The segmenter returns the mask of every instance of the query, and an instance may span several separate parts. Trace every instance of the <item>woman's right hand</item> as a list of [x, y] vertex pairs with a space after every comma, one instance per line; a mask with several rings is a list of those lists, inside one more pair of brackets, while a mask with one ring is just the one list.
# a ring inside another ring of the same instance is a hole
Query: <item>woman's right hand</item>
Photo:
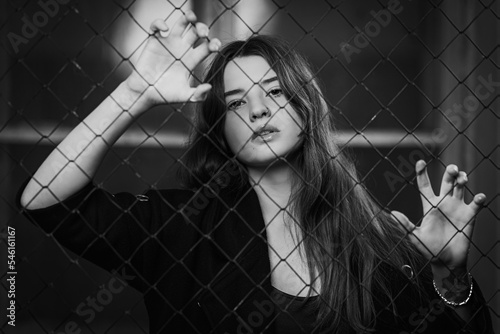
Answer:
[[[127, 79], [125, 83], [130, 90], [146, 98], [147, 103], [153, 105], [168, 103], [174, 103], [195, 102], [204, 100], [211, 87], [209, 84], [201, 84], [196, 87], [192, 87], [190, 81], [191, 74], [195, 67], [212, 52], [218, 51], [222, 43], [217, 39], [208, 40], [208, 28], [204, 23], [197, 23], [195, 13], [188, 11], [179, 18], [170, 31], [164, 20], [158, 19], [152, 22], [151, 27], [152, 33], [149, 37], [132, 74]], [[199, 38], [202, 42], [197, 47], [193, 47]]]

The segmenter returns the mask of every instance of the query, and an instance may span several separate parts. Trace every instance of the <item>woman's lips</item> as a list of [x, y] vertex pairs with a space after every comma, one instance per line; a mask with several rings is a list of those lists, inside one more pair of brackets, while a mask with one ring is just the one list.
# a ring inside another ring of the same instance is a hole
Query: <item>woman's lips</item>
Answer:
[[253, 134], [251, 139], [254, 140], [256, 139], [269, 140], [280, 131], [277, 128], [271, 125], [266, 125], [260, 127], [255, 130]]

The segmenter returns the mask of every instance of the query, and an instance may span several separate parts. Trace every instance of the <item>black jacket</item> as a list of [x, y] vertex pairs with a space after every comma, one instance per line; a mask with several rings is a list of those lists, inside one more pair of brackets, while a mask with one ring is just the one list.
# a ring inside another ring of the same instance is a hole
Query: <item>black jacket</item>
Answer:
[[[46, 209], [25, 211], [41, 228], [50, 233], [65, 247], [109, 271], [116, 270], [135, 277], [129, 284], [143, 293], [149, 316], [151, 333], [273, 333], [273, 321], [276, 308], [271, 298], [270, 266], [264, 222], [256, 193], [249, 187], [242, 190], [223, 189], [218, 196], [204, 189], [196, 193], [186, 190], [152, 190], [143, 195], [136, 196], [126, 193], [110, 194], [92, 185], [89, 185], [69, 199]], [[374, 298], [377, 312], [375, 329], [379, 333], [456, 333], [468, 327], [450, 307], [445, 307], [434, 291], [429, 280], [424, 280], [424, 294], [430, 298], [421, 298], [412, 282], [401, 271], [382, 265], [392, 283], [398, 312], [396, 317], [374, 292]], [[476, 311], [474, 320], [482, 326], [481, 333], [492, 333], [491, 320], [487, 307], [476, 283], [471, 301]], [[345, 322], [342, 332], [353, 332]]]

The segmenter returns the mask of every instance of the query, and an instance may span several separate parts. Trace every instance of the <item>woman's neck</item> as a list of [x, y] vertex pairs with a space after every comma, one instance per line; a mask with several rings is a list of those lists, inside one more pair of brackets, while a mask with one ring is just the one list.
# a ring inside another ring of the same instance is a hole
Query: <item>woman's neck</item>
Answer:
[[248, 167], [249, 179], [250, 183], [254, 188], [258, 196], [264, 211], [278, 211], [287, 207], [289, 203], [292, 185], [293, 169], [287, 162], [277, 162], [272, 165], [267, 167]]

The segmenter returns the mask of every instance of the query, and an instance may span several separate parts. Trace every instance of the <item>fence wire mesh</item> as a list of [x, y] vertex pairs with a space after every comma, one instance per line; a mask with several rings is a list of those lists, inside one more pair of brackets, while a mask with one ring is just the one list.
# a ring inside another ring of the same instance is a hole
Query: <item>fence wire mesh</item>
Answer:
[[[161, 316], [145, 306], [163, 283], [180, 295], [194, 283], [211, 292], [216, 291], [203, 274], [190, 271], [190, 264], [205, 245], [203, 241], [179, 247], [179, 255], [164, 247], [156, 256], [175, 259], [171, 267], [159, 265], [153, 279], [146, 279], [131, 266], [132, 253], [110, 274], [99, 261], [125, 254], [106, 238], [118, 227], [113, 219], [102, 230], [92, 231], [96, 237], [76, 251], [50, 233], [30, 223], [16, 203], [16, 194], [58, 144], [97, 107], [137, 66], [138, 59], [150, 34], [150, 23], [159, 16], [171, 27], [190, 9], [210, 28], [209, 39], [219, 38], [223, 44], [254, 35], [275, 35], [289, 42], [292, 48], [309, 59], [337, 128], [333, 139], [342, 150], [353, 154], [360, 179], [381, 208], [391, 208], [405, 213], [414, 222], [421, 222], [422, 208], [413, 165], [420, 159], [426, 160], [435, 191], [447, 164], [455, 163], [470, 177], [464, 191], [467, 204], [476, 193], [484, 192], [488, 198], [478, 216], [467, 265], [482, 292], [495, 329], [500, 329], [500, 251], [499, 232], [500, 202], [499, 71], [500, 1], [405, 0], [373, 1], [229, 0], [116, 0], [112, 1], [44, 0], [35, 1], [9, 0], [1, 3], [0, 92], [0, 181], [2, 188], [0, 195], [2, 258], [2, 308], [8, 310], [0, 325], [5, 333], [145, 333], [199, 320], [188, 317], [197, 297], [180, 307], [176, 300], [162, 296], [152, 304], [170, 312]], [[112, 146], [103, 141], [110, 148], [92, 182], [110, 193], [143, 194], [149, 190], [179, 188], [177, 173], [190, 149], [185, 146], [198, 111], [192, 102], [156, 106], [135, 121]], [[118, 122], [118, 118], [87, 123], [86, 140], [57, 150], [87, 174], [80, 151], [87, 146], [99, 145], [101, 132]], [[437, 304], [425, 310], [414, 310], [413, 321], [399, 332], [424, 332], [442, 310]], [[107, 218], [139, 213], [132, 204], [151, 202], [152, 197], [117, 195], [126, 205], [104, 213]], [[239, 323], [234, 332], [257, 332], [267, 311], [264, 301], [257, 313]], [[214, 200], [228, 200], [221, 195], [201, 192], [191, 200], [191, 210], [204, 211]], [[241, 94], [250, 96], [266, 85], [243, 63], [237, 68], [255, 83]], [[298, 245], [285, 255], [271, 246], [268, 257], [284, 261], [294, 258]], [[39, 215], [57, 230], [67, 216]], [[242, 255], [214, 244], [231, 265]], [[201, 82], [207, 61], [190, 71], [195, 85]], [[247, 229], [256, 235], [240, 245], [242, 254], [260, 237], [249, 222]], [[231, 316], [237, 307], [225, 306], [223, 297], [213, 295], [215, 303]], [[77, 256], [97, 249], [110, 251], [92, 255], [97, 265]], [[189, 281], [161, 281], [174, 270]], [[162, 232], [137, 230], [135, 234], [148, 233], [148, 242]], [[270, 92], [273, 103], [280, 104], [281, 91]], [[243, 212], [249, 202], [232, 200]], [[151, 327], [151, 317], [160, 318], [161, 327]], [[179, 203], [180, 199], [161, 198], [165, 204]], [[214, 181], [222, 189], [228, 186], [225, 179]], [[189, 221], [192, 213], [175, 207]], [[250, 283], [256, 274], [242, 270]], [[111, 201], [103, 194], [95, 205]], [[78, 215], [82, 207], [67, 205]], [[200, 332], [201, 325], [193, 325], [192, 332]], [[82, 213], [85, 226], [91, 219]], [[227, 216], [235, 211], [226, 205]], [[261, 290], [264, 283], [252, 281]], [[216, 221], [214, 231], [224, 223]]]

